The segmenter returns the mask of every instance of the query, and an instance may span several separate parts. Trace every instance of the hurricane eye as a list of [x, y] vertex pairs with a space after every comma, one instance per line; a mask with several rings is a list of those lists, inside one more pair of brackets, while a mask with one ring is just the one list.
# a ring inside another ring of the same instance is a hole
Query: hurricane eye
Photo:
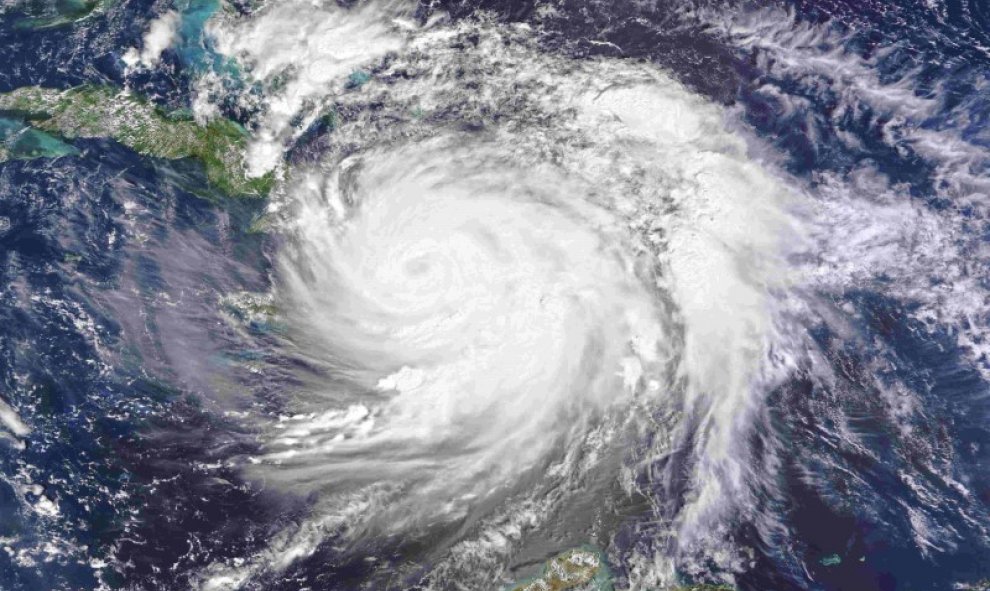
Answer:
[[434, 265], [436, 264], [429, 255], [419, 255], [405, 262], [404, 267], [408, 275], [415, 277], [420, 277], [427, 274], [434, 269]]

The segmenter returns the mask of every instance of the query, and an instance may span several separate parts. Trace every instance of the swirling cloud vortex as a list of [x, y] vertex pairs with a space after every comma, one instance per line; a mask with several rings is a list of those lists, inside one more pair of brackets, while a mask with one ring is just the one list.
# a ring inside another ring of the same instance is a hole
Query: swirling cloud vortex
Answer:
[[517, 475], [538, 465], [554, 447], [565, 446], [599, 415], [636, 394], [655, 392], [663, 353], [662, 325], [644, 264], [633, 257], [627, 233], [610, 213], [593, 205], [585, 187], [553, 169], [524, 170], [498, 160], [497, 152], [474, 144], [469, 151], [451, 141], [434, 140], [425, 144], [344, 161], [329, 175], [313, 173], [295, 186], [297, 211], [293, 246], [283, 260], [283, 276], [299, 336], [342, 380], [322, 395], [334, 400], [334, 410], [301, 415], [285, 425], [266, 460], [290, 467], [300, 481], [334, 472], [333, 482], [388, 476], [416, 481], [420, 494], [444, 493], [446, 511], [514, 480]]

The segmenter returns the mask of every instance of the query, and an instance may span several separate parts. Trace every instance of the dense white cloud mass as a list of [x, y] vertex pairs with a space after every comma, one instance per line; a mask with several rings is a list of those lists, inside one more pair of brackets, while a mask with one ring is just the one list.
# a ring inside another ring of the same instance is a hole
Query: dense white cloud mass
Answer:
[[[294, 21], [317, 22], [313, 13], [289, 2], [219, 26], [222, 39], [255, 38], [236, 47], [261, 81], [282, 76], [259, 120], [262, 137], [287, 138], [298, 135], [287, 121], [313, 120], [332, 103], [339, 110], [371, 100], [384, 105], [384, 125], [366, 115], [336, 124], [333, 150], [320, 161], [290, 170], [273, 209], [286, 238], [278, 266], [278, 298], [284, 302], [287, 337], [307, 362], [325, 371], [327, 380], [299, 391], [293, 412], [271, 426], [265, 455], [254, 458], [247, 472], [275, 487], [320, 496], [311, 521], [286, 531], [263, 552], [237, 567], [216, 567], [203, 575], [206, 588], [225, 588], [310, 554], [327, 538], [358, 540], [371, 532], [409, 532], [447, 521], [502, 515], [465, 542], [443, 560], [493, 560], [507, 549], [520, 527], [535, 527], [576, 499], [568, 493], [597, 470], [621, 479], [623, 450], [648, 424], [664, 433], [640, 459], [645, 465], [666, 452], [679, 427], [657, 423], [665, 408], [678, 407], [702, 435], [693, 439], [697, 492], [682, 521], [687, 545], [727, 508], [745, 500], [747, 416], [758, 404], [754, 385], [774, 378], [763, 364], [775, 333], [773, 291], [788, 286], [780, 254], [790, 226], [787, 191], [748, 157], [743, 139], [726, 129], [724, 113], [652, 67], [626, 62], [570, 62], [535, 51], [524, 26], [506, 32], [480, 25], [384, 30], [381, 7], [367, 6], [328, 20], [296, 41], [280, 33]], [[396, 82], [345, 88], [349, 71], [402, 43], [378, 77]], [[464, 35], [477, 36], [477, 45], [466, 50], [457, 40]], [[461, 122], [495, 118], [500, 122], [465, 128]], [[259, 36], [279, 37], [284, 45], [257, 43]], [[292, 52], [296, 61], [327, 67], [289, 67]], [[267, 143], [281, 159], [282, 140]], [[333, 49], [346, 41], [359, 51]]]
[[141, 49], [132, 48], [126, 52], [122, 58], [129, 68], [135, 67], [139, 64], [146, 68], [152, 67], [160, 61], [162, 53], [172, 45], [176, 38], [181, 19], [177, 11], [167, 11], [151, 22], [148, 29], [143, 38], [143, 44]]

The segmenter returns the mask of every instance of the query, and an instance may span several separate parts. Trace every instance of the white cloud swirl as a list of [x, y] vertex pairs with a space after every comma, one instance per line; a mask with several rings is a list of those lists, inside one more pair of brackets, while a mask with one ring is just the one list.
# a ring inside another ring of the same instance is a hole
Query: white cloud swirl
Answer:
[[336, 177], [309, 176], [291, 190], [298, 201], [293, 246], [283, 261], [286, 294], [293, 321], [310, 354], [320, 358], [350, 385], [325, 394], [336, 401], [334, 410], [288, 421], [266, 460], [296, 467], [290, 479], [341, 484], [341, 478], [408, 478], [417, 481], [414, 516], [434, 516], [507, 485], [542, 460], [552, 447], [572, 444], [594, 416], [642, 391], [657, 393], [664, 340], [647, 266], [636, 260], [628, 232], [613, 214], [589, 203], [588, 188], [549, 167], [518, 168], [500, 159], [499, 146], [444, 138], [345, 161]]
[[[340, 85], [299, 68], [290, 84], [331, 99], [341, 112], [328, 154], [290, 172], [277, 200], [284, 238], [276, 281], [290, 346], [320, 370], [321, 380], [303, 385], [286, 406], [293, 412], [268, 427], [265, 452], [249, 471], [275, 488], [316, 494], [310, 519], [285, 530], [265, 549], [233, 566], [216, 565], [204, 574], [207, 588], [234, 588], [262, 572], [279, 571], [332, 538], [345, 546], [367, 533], [423, 531], [416, 526], [467, 518], [475, 527], [432, 549], [436, 575], [465, 579], [480, 563], [497, 570], [524, 537], [581, 498], [584, 479], [622, 480], [632, 493], [637, 477], [675, 444], [688, 447], [691, 492], [675, 525], [679, 544], [716, 544], [724, 517], [747, 504], [751, 474], [746, 439], [771, 364], [765, 363], [776, 338], [776, 291], [788, 284], [779, 253], [789, 222], [786, 189], [751, 159], [740, 136], [726, 129], [724, 113], [648, 65], [619, 61], [569, 61], [536, 51], [528, 30], [468, 23], [422, 31], [360, 88], [340, 93]], [[273, 13], [261, 13], [247, 27], [255, 32], [284, 25]], [[674, 425], [656, 423], [662, 407], [684, 420]], [[260, 50], [252, 59], [264, 64], [271, 57]]]

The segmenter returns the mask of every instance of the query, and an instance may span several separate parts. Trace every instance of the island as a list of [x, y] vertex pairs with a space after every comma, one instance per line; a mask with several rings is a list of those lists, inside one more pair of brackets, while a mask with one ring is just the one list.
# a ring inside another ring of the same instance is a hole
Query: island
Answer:
[[[592, 547], [584, 547], [563, 552], [546, 562], [540, 575], [512, 585], [506, 588], [505, 591], [613, 591], [614, 587], [611, 574], [601, 553]], [[735, 591], [734, 587], [722, 584], [701, 583], [675, 586], [666, 591]]]
[[[274, 182], [274, 174], [253, 178], [246, 177], [244, 160], [248, 134], [238, 123], [222, 118], [216, 118], [204, 124], [196, 122], [187, 111], [169, 112], [141, 97], [109, 86], [87, 85], [64, 90], [31, 86], [0, 94], [0, 117], [21, 122], [34, 129], [68, 141], [79, 138], [110, 138], [146, 156], [172, 160], [191, 158], [202, 163], [208, 184], [227, 195], [266, 195]], [[10, 145], [0, 150], [0, 156], [11, 157]], [[37, 156], [53, 155], [39, 149]], [[58, 150], [55, 155], [63, 155], [66, 150]]]
[[603, 558], [596, 551], [589, 549], [576, 549], [559, 554], [547, 562], [541, 575], [510, 587], [510, 591], [553, 591], [576, 590], [612, 591], [613, 586]]
[[37, 2], [13, 0], [6, 8], [26, 12], [26, 17], [16, 22], [16, 28], [36, 30], [54, 28], [70, 25], [77, 22], [102, 13], [118, 0], [61, 0], [57, 2]]

